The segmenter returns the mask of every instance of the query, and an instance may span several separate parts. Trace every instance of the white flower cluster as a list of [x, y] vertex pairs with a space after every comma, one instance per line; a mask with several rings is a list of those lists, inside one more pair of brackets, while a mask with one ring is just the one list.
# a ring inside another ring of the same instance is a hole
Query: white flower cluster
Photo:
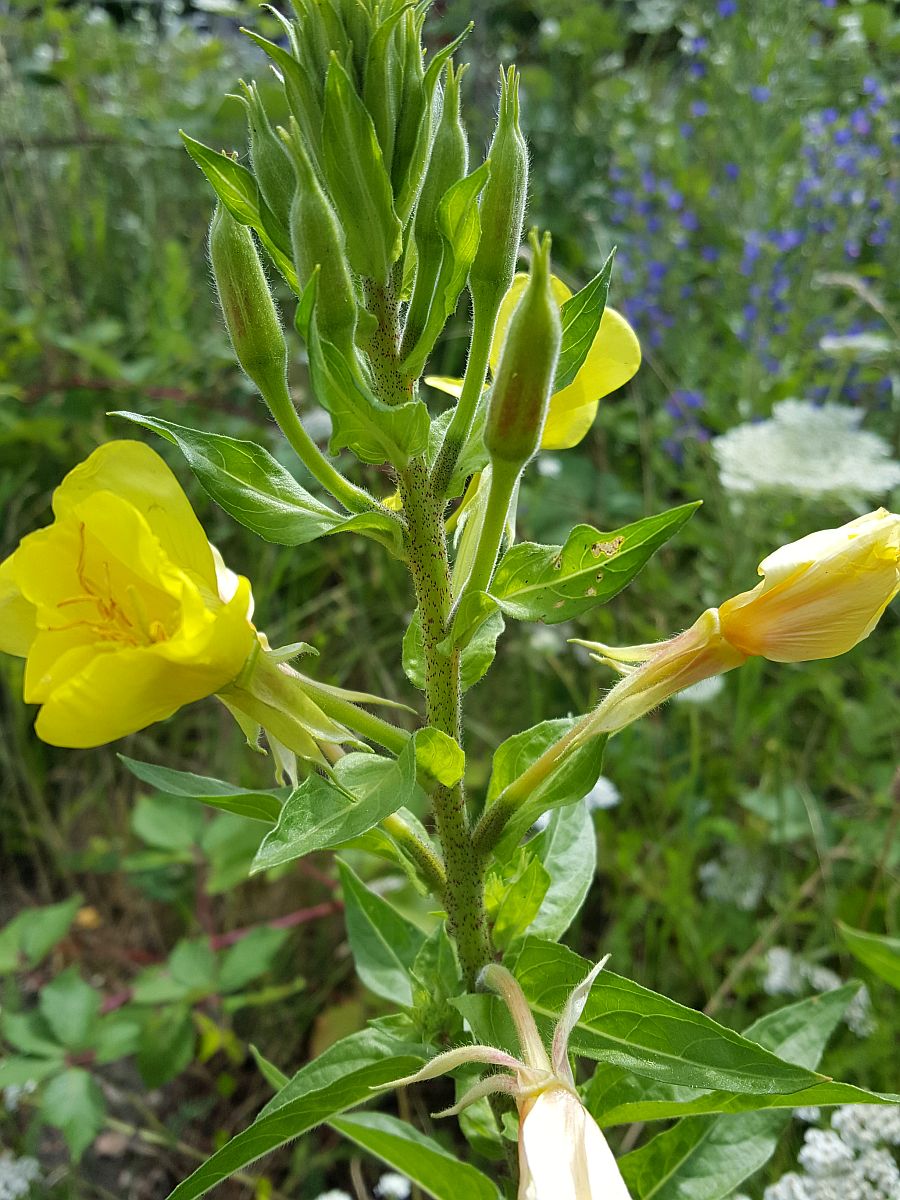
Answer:
[[5, 1151], [0, 1154], [0, 1200], [18, 1200], [29, 1195], [32, 1186], [40, 1177], [40, 1168], [36, 1159], [29, 1157], [16, 1158], [10, 1151]]
[[805, 1132], [804, 1144], [798, 1156], [800, 1171], [788, 1173], [766, 1189], [763, 1200], [896, 1200], [900, 1193], [900, 1172], [892, 1150], [900, 1145], [900, 1110], [893, 1106], [856, 1105], [838, 1108], [832, 1117], [830, 1129], [810, 1128]]
[[775, 405], [770, 419], [738, 426], [711, 441], [723, 488], [734, 493], [785, 491], [808, 497], [831, 495], [853, 498], [881, 497], [900, 484], [900, 463], [893, 458], [888, 443], [877, 434], [858, 428], [864, 415], [864, 410], [837, 404], [816, 405], [806, 401], [787, 399]]
[[382, 1175], [375, 1187], [374, 1191], [379, 1200], [408, 1200], [412, 1190], [410, 1181], [404, 1176], [395, 1172], [389, 1172]]
[[[764, 991], [770, 995], [799, 995], [806, 991], [823, 992], [835, 989], [843, 984], [841, 978], [832, 970], [809, 962], [785, 947], [773, 946], [767, 952], [765, 960], [765, 973], [762, 984]], [[863, 985], [849, 1005], [844, 1018], [846, 1024], [855, 1035], [861, 1038], [869, 1036], [875, 1027], [871, 1012], [871, 998], [867, 988]]]
[[2, 1093], [4, 1106], [8, 1112], [16, 1112], [22, 1099], [33, 1093], [36, 1089], [37, 1085], [35, 1081], [31, 1080], [21, 1084], [12, 1084], [3, 1089]]
[[698, 872], [702, 893], [708, 899], [733, 905], [743, 911], [750, 912], [756, 909], [767, 884], [767, 874], [757, 857], [741, 846], [727, 846], [720, 859], [709, 861], [701, 865]]
[[324, 1193], [320, 1193], [316, 1200], [353, 1200], [353, 1196], [341, 1189], [332, 1189]]

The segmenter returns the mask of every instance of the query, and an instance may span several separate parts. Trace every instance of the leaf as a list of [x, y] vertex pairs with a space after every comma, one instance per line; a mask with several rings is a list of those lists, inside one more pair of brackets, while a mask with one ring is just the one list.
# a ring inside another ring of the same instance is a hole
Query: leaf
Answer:
[[274, 1064], [264, 1056], [254, 1044], [250, 1043], [249, 1048], [256, 1064], [267, 1083], [277, 1092], [289, 1082], [289, 1077]]
[[4, 1057], [0, 1064], [0, 1090], [32, 1083], [38, 1083], [58, 1073], [65, 1065], [62, 1048], [59, 1047], [59, 1058], [30, 1058], [14, 1056]]
[[32, 967], [37, 965], [64, 937], [83, 902], [82, 896], [77, 894], [58, 904], [24, 910], [19, 913], [0, 932], [0, 975], [14, 971], [25, 965]]
[[72, 1068], [52, 1079], [43, 1090], [41, 1101], [41, 1114], [46, 1121], [62, 1131], [73, 1158], [77, 1163], [102, 1126], [105, 1113], [105, 1103], [99, 1086], [87, 1071], [81, 1068]]
[[564, 934], [581, 908], [595, 875], [597, 851], [595, 831], [586, 800], [555, 809], [546, 829], [528, 843], [528, 847], [542, 862], [550, 877], [550, 885], [537, 915], [529, 927], [530, 934], [556, 941]]
[[367, 831], [400, 807], [410, 804], [416, 789], [415, 743], [411, 738], [396, 760], [370, 754], [347, 754], [335, 765], [335, 782], [316, 774], [307, 778], [286, 800], [277, 824], [264, 838], [256, 854], [251, 869], [251, 875], [292, 861], [316, 850], [334, 847]]
[[[551, 809], [574, 803], [586, 796], [596, 782], [601, 772], [605, 745], [604, 739], [594, 739], [567, 756], [529, 795], [506, 825], [495, 852], [500, 857], [508, 857], [540, 815]], [[505, 740], [495, 751], [486, 802], [488, 807], [497, 800], [504, 790], [540, 757], [542, 753], [564, 736], [575, 724], [575, 719], [564, 718], [544, 721]]]
[[[480, 680], [490, 667], [496, 653], [496, 643], [505, 628], [502, 613], [495, 610], [479, 627], [461, 653], [461, 684], [464, 692]], [[405, 633], [402, 646], [403, 670], [414, 686], [424, 691], [425, 683], [425, 656], [420, 617], [417, 609]]]
[[[819, 1082], [822, 1077], [782, 1059], [705, 1016], [605, 969], [595, 983], [570, 1040], [572, 1052], [623, 1067], [641, 1076], [694, 1088], [719, 1088], [742, 1093], [765, 1095], [796, 1093]], [[512, 967], [535, 1013], [553, 1019], [561, 1012], [569, 993], [586, 977], [591, 964], [564, 947], [529, 936]]]
[[225, 951], [220, 960], [218, 971], [218, 990], [222, 995], [240, 991], [271, 969], [275, 957], [289, 936], [289, 930], [266, 926], [262, 926], [252, 930]]
[[204, 826], [204, 816], [202, 808], [184, 805], [181, 798], [162, 794], [141, 796], [131, 816], [132, 831], [148, 845], [158, 849], [189, 852], [200, 843]]
[[487, 1176], [469, 1164], [462, 1162], [433, 1139], [420, 1132], [407, 1123], [386, 1113], [364, 1112], [332, 1119], [329, 1123], [335, 1130], [406, 1176], [436, 1200], [501, 1200], [498, 1188]]
[[[762, 1111], [729, 1115], [687, 1118], [618, 1162], [635, 1200], [680, 1200], [688, 1195], [693, 1200], [722, 1200], [768, 1161], [792, 1115], [790, 1111]], [[851, 985], [819, 997], [815, 997], [773, 1012], [750, 1026], [745, 1036], [789, 1060], [811, 1069], [817, 1067], [826, 1043], [859, 986]]]
[[853, 955], [862, 963], [896, 989], [900, 989], [900, 939], [876, 935], [852, 928], [837, 921], [839, 932]]
[[157, 433], [179, 448], [192, 471], [204, 489], [221, 508], [241, 524], [267, 541], [284, 546], [303, 545], [321, 537], [343, 532], [354, 532], [387, 542], [398, 554], [401, 548], [400, 523], [386, 512], [349, 515], [338, 512], [315, 498], [266, 450], [253, 442], [187, 428], [158, 418], [119, 410], [109, 415], [122, 417]]
[[613, 250], [596, 276], [583, 288], [564, 303], [561, 310], [562, 338], [553, 391], [558, 392], [572, 383], [584, 363], [598, 332], [606, 305], [615, 250]]
[[381, 1029], [368, 1028], [333, 1045], [315, 1060], [301, 1069], [264, 1108], [253, 1124], [215, 1153], [186, 1180], [175, 1188], [167, 1200], [194, 1200], [230, 1176], [269, 1152], [355, 1104], [371, 1099], [373, 1089], [415, 1072], [428, 1056], [427, 1048], [398, 1040]]
[[550, 875], [541, 861], [535, 857], [531, 857], [524, 869], [508, 886], [493, 920], [492, 939], [497, 949], [504, 950], [517, 938], [522, 936], [537, 914], [550, 885]]
[[465, 769], [465, 753], [456, 741], [447, 734], [433, 727], [425, 727], [414, 734], [416, 760], [418, 765], [440, 783], [446, 786], [453, 786], [462, 779]]
[[152, 1013], [144, 1025], [137, 1055], [137, 1065], [144, 1083], [150, 1090], [159, 1087], [173, 1079], [189, 1066], [194, 1057], [195, 1031], [190, 1009], [185, 1006], [171, 1006], [161, 1011]]
[[73, 966], [57, 976], [40, 990], [39, 1009], [57, 1040], [69, 1051], [78, 1051], [89, 1047], [100, 1009], [101, 994], [80, 978], [77, 967]]
[[524, 542], [513, 546], [501, 560], [490, 587], [490, 594], [497, 600], [505, 614], [519, 620], [542, 620], [550, 624], [570, 620], [591, 608], [607, 602], [633, 579], [656, 550], [685, 524], [700, 503], [695, 501], [642, 520], [611, 533], [604, 533], [588, 525], [578, 525], [570, 533], [564, 546]]
[[277, 789], [269, 791], [247, 790], [214, 778], [201, 776], [135, 760], [119, 753], [118, 758], [137, 778], [167, 795], [199, 800], [215, 808], [271, 824], [278, 820], [282, 807], [282, 799], [288, 795], [288, 789]]
[[345, 69], [333, 53], [328, 69], [325, 85], [321, 162], [327, 185], [347, 238], [347, 256], [353, 271], [384, 286], [388, 281], [391, 268], [402, 251], [402, 227], [394, 209], [392, 189], [373, 122]]
[[255, 178], [251, 172], [228, 155], [216, 152], [180, 131], [182, 139], [190, 155], [203, 172], [221, 202], [238, 222], [253, 229], [276, 266], [293, 290], [299, 294], [299, 285], [292, 259], [291, 248], [276, 220], [261, 196]]
[[406, 1007], [412, 1005], [412, 988], [410, 970], [426, 939], [424, 933], [405, 918], [385, 900], [369, 889], [344, 862], [339, 862], [348, 938], [358, 974], [363, 983], [378, 995]]
[[184, 988], [193, 993], [202, 995], [214, 992], [218, 986], [218, 963], [215, 953], [208, 938], [184, 939], [178, 943], [169, 957], [167, 965], [173, 979]]

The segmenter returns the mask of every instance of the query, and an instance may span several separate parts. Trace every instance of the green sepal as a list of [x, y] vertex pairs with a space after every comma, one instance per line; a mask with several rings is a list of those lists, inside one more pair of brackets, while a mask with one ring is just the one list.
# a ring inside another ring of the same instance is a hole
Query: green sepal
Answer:
[[318, 158], [321, 146], [322, 105], [308, 73], [301, 62], [288, 51], [251, 30], [242, 28], [242, 32], [254, 41], [271, 59], [281, 74], [289, 107], [299, 126], [307, 146], [314, 157]]
[[402, 252], [402, 227], [394, 208], [391, 186], [373, 122], [346, 71], [333, 53], [326, 79], [322, 142], [322, 166], [330, 194], [344, 229], [350, 266], [358, 274], [372, 279], [382, 286], [387, 284], [392, 267]]

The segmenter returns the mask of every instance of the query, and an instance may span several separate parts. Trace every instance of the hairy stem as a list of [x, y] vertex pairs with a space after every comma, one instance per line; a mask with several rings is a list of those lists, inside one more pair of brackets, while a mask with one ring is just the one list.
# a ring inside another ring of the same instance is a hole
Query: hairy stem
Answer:
[[480, 315], [476, 310], [473, 314], [473, 330], [462, 392], [448, 427], [431, 475], [431, 486], [436, 496], [443, 496], [448, 488], [460, 454], [470, 432], [476, 409], [486, 378], [494, 329], [495, 310], [489, 320], [480, 319]]

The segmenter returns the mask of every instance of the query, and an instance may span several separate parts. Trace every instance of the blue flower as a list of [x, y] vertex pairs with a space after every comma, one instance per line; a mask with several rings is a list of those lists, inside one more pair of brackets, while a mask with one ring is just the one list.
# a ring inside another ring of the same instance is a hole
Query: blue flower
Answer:
[[853, 131], [846, 127], [841, 127], [836, 129], [833, 135], [833, 140], [836, 145], [847, 145], [853, 141]]
[[688, 69], [690, 75], [697, 79], [703, 78], [707, 72], [707, 67], [704, 62], [695, 60], [690, 63]]
[[691, 116], [698, 118], [708, 115], [709, 110], [709, 106], [704, 100], [695, 100], [691, 102], [690, 109]]
[[738, 8], [737, 0], [718, 0], [717, 7], [717, 12], [720, 17], [727, 18], [736, 15]]
[[672, 190], [666, 197], [666, 203], [669, 209], [675, 212], [683, 206], [683, 196], [677, 191]]
[[714, 263], [718, 260], [720, 252], [717, 247], [710, 245], [704, 245], [700, 250], [700, 255], [703, 260], [707, 262]]
[[825, 124], [833, 124], [837, 122], [839, 118], [839, 114], [837, 109], [833, 107], [829, 107], [822, 111], [822, 119]]
[[771, 98], [771, 89], [763, 85], [754, 85], [750, 90], [749, 94], [754, 101], [758, 103], [763, 103], [767, 101]]
[[724, 166], [724, 170], [726, 177], [732, 180], [737, 180], [739, 177], [741, 172], [738, 164], [731, 162], [727, 162]]
[[685, 210], [680, 217], [680, 222], [683, 228], [689, 232], [694, 232], [699, 229], [700, 223], [696, 214], [689, 210]]

